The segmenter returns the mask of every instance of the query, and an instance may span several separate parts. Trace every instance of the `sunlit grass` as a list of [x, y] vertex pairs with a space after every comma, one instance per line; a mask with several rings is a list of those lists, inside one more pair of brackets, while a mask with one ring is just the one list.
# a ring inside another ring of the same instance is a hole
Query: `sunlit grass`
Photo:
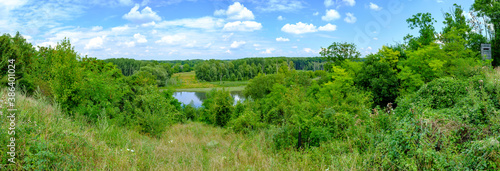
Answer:
[[[340, 166], [332, 167], [324, 160], [314, 160], [311, 156], [300, 151], [287, 151], [283, 153], [275, 153], [270, 146], [273, 137], [264, 131], [256, 132], [249, 134], [237, 134], [227, 129], [194, 122], [170, 126], [160, 138], [153, 138], [110, 123], [107, 119], [101, 119], [95, 124], [88, 124], [85, 120], [67, 116], [58, 107], [54, 107], [44, 100], [38, 100], [17, 95], [18, 108], [21, 112], [17, 117], [18, 129], [17, 146], [17, 165], [10, 165], [11, 169], [34, 169], [51, 170], [55, 169], [68, 170], [76, 169], [81, 170], [322, 170], [339, 167], [346, 168], [352, 168], [357, 160], [350, 156], [338, 156]], [[4, 131], [8, 127], [8, 122], [1, 122], [1, 127]], [[5, 152], [1, 157], [5, 157]]]
[[248, 83], [248, 81], [220, 81], [210, 82], [200, 81], [195, 78], [195, 72], [193, 71], [191, 72], [183, 72], [172, 75], [171, 79], [180, 80], [177, 82], [181, 83], [173, 87], [178, 91], [202, 92], [207, 92], [214, 88], [226, 87], [230, 91], [242, 91], [244, 88]]

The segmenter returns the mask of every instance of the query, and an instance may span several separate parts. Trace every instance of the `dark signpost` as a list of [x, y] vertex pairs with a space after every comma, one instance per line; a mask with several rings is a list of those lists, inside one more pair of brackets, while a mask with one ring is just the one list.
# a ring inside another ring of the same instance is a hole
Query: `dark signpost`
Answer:
[[492, 59], [491, 54], [491, 44], [481, 44], [481, 55], [483, 60], [487, 60]]

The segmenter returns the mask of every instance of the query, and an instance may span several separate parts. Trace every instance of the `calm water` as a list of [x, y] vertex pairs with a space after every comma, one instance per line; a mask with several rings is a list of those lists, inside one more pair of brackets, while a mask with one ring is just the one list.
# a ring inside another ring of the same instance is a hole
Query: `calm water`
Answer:
[[[203, 102], [206, 98], [206, 93], [204, 92], [174, 92], [173, 96], [177, 99], [182, 103], [188, 105], [186, 104], [191, 104], [196, 107], [201, 107]], [[244, 99], [244, 97], [241, 91], [232, 91], [230, 93], [234, 100], [235, 105], [236, 103], [236, 102], [241, 100], [242, 102]]]

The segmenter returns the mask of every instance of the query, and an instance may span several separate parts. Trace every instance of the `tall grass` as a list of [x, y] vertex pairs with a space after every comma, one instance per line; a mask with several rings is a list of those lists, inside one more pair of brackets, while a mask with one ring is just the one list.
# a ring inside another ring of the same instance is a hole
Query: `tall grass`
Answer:
[[[272, 137], [268, 131], [262, 131], [249, 134], [237, 134], [225, 129], [194, 122], [172, 125], [159, 139], [140, 134], [136, 131], [116, 126], [102, 116], [96, 124], [89, 124], [85, 119], [78, 117], [70, 117], [60, 111], [58, 106], [42, 98], [38, 99], [17, 95], [16, 99], [18, 111], [16, 133], [16, 165], [7, 165], [8, 169], [47, 170], [203, 170], [300, 170], [351, 169], [359, 167], [360, 159], [356, 154], [349, 154], [338, 156], [332, 156], [324, 154], [324, 150], [332, 147], [323, 147], [305, 152], [293, 150], [278, 152], [272, 151], [271, 145]], [[3, 118], [0, 123], [1, 127], [1, 147], [2, 164], [9, 164], [6, 160], [6, 145], [8, 141], [7, 131], [9, 122]], [[1, 91], [0, 97], [6, 99], [6, 91]], [[318, 156], [326, 156], [323, 160]], [[3, 108], [4, 114], [8, 111]]]

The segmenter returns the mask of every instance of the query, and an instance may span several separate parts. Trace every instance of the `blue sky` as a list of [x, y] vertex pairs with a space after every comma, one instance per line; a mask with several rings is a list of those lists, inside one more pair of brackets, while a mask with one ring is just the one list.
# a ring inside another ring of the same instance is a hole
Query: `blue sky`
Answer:
[[460, 4], [468, 12], [473, 0], [456, 1], [452, 0], [312, 0], [243, 0], [239, 1], [227, 0], [168, 0], [164, 1], [148, 0], [63, 0], [49, 1], [27, 0], [0, 0], [0, 33], [14, 34], [17, 30], [35, 46], [53, 46], [67, 36], [80, 54], [102, 59], [122, 57], [126, 58], [164, 60], [191, 59], [232, 59], [248, 57], [258, 57], [281, 56], [296, 57], [319, 56], [320, 47], [326, 47], [334, 42], [346, 42], [355, 43], [363, 55], [375, 52], [384, 45], [400, 42], [406, 34], [418, 34], [415, 30], [410, 30], [405, 20], [415, 14], [421, 12], [429, 12], [438, 21], [435, 25], [437, 31], [442, 31], [443, 12], [449, 12], [454, 3]]

